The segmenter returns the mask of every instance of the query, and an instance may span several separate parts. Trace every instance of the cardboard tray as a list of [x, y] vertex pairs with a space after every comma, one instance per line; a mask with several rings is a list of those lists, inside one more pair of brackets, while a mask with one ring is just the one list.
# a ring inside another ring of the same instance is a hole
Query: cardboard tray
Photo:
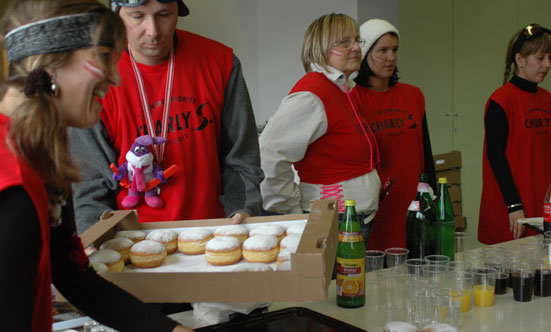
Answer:
[[[291, 255], [291, 271], [263, 272], [173, 272], [169, 273], [147, 272], [105, 272], [102, 276], [145, 302], [251, 302], [294, 301], [325, 301], [335, 261], [338, 238], [338, 214], [334, 200], [317, 200], [311, 202], [311, 211], [309, 215], [289, 215], [246, 218], [243, 224], [307, 219], [305, 230], [296, 253]], [[230, 224], [230, 219], [217, 219], [147, 223], [139, 223], [136, 210], [122, 210], [104, 214], [100, 220], [80, 236], [85, 247], [92, 245], [98, 246], [106, 240], [113, 238], [116, 232], [122, 230], [214, 226]]]
[[304, 307], [292, 307], [262, 314], [251, 315], [240, 321], [232, 321], [196, 329], [197, 332], [257, 332], [287, 331], [298, 332], [340, 331], [341, 332], [359, 332], [366, 331]]

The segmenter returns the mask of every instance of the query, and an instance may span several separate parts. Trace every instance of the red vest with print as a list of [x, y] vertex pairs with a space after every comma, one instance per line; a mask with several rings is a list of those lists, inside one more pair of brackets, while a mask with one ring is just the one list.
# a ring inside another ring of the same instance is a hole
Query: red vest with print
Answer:
[[[373, 166], [376, 167], [377, 162], [376, 151], [377, 147], [372, 135], [370, 134], [371, 147], [355, 117], [354, 112], [344, 92], [321, 73], [308, 73], [295, 85], [291, 92], [309, 91], [319, 97], [323, 103], [328, 123], [326, 133], [314, 142], [309, 145], [303, 159], [294, 165], [301, 180], [307, 183], [327, 185], [351, 179], [368, 173], [372, 170], [370, 157], [373, 152]], [[367, 124], [359, 114], [366, 130], [368, 130]]]
[[[224, 103], [224, 92], [233, 67], [233, 50], [217, 42], [188, 32], [176, 30], [177, 40], [174, 53], [174, 80], [168, 122], [168, 133], [162, 165], [165, 169], [176, 164], [180, 170], [165, 183], [160, 185], [160, 197], [166, 202], [162, 209], [153, 209], [146, 205], [142, 197], [137, 209], [140, 222], [165, 221], [188, 219], [199, 219], [220, 218], [225, 216], [224, 209], [219, 200], [221, 192], [221, 178], [219, 162], [221, 126], [221, 115]], [[149, 133], [144, 117], [137, 84], [128, 54], [124, 51], [117, 68], [123, 81], [120, 86], [111, 88], [103, 102], [105, 109], [101, 116], [116, 149], [120, 154], [118, 161], [119, 165], [125, 162], [125, 156], [136, 137], [146, 134], [161, 136], [161, 122], [163, 110], [168, 61], [155, 66], [138, 65], [145, 84], [152, 119], [156, 127], [156, 133]], [[118, 205], [127, 194], [127, 189], [122, 189], [117, 198]]]
[[407, 210], [410, 203], [416, 195], [419, 174], [424, 170], [424, 150], [423, 145], [422, 122], [425, 112], [425, 102], [424, 97], [420, 89], [408, 84], [398, 83], [384, 92], [380, 92], [358, 86], [351, 93], [352, 98], [369, 124], [372, 131], [375, 135], [380, 149], [380, 169], [381, 179], [388, 177], [393, 178], [393, 186], [390, 193], [379, 205], [379, 209], [376, 216], [376, 224], [373, 229], [368, 244], [369, 248], [381, 250], [391, 247], [405, 247], [405, 225]]
[[[516, 87], [509, 82], [495, 91], [486, 105], [486, 111], [490, 100], [497, 102], [504, 110], [508, 120], [509, 130], [506, 151], [506, 155], [515, 185], [520, 195], [526, 217], [541, 217], [543, 213], [543, 201], [551, 176], [551, 133], [550, 129], [551, 113], [551, 94], [540, 88], [534, 93], [526, 92]], [[483, 162], [483, 187], [479, 218], [478, 241], [487, 244], [493, 244], [513, 240], [509, 227], [508, 211], [499, 187], [493, 173], [486, 154], [486, 143], [484, 143]], [[534, 235], [535, 232], [527, 228], [525, 236]]]
[[[52, 330], [52, 306], [51, 283], [50, 242], [49, 209], [48, 199], [44, 184], [38, 173], [24, 162], [17, 158], [6, 144], [6, 140], [9, 130], [9, 119], [3, 115], [0, 115], [0, 170], [0, 192], [12, 186], [22, 186], [30, 197], [36, 209], [40, 224], [41, 246], [36, 269], [37, 273], [34, 277], [32, 288], [33, 288], [33, 305], [32, 332], [43, 332]], [[28, 222], [28, 220], [21, 220], [21, 222]], [[17, 273], [17, 271], [12, 271], [9, 273]]]

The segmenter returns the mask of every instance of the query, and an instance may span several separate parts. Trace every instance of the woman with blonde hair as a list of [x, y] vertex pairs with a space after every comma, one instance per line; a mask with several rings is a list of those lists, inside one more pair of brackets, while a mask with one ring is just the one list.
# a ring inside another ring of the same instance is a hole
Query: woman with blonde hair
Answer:
[[[347, 15], [334, 13], [317, 18], [306, 31], [302, 51], [302, 61], [306, 74], [295, 85], [288, 96], [283, 99], [278, 110], [268, 122], [260, 137], [261, 166], [265, 173], [265, 180], [260, 184], [265, 210], [281, 213], [302, 213], [309, 210], [309, 202], [314, 199], [336, 199], [341, 216], [344, 209], [344, 199], [355, 199], [364, 239], [367, 243], [372, 220], [377, 210], [380, 181], [376, 169], [378, 158], [377, 143], [367, 123], [350, 99], [349, 93], [354, 87], [353, 74], [359, 69], [361, 58], [360, 46], [365, 42], [359, 37], [358, 24]], [[301, 183], [294, 183], [293, 165], [297, 172]]]
[[100, 101], [110, 85], [118, 85], [120, 81], [116, 67], [116, 62], [125, 44], [125, 29], [118, 16], [97, 1], [83, 0], [15, 0], [3, 18], [1, 32], [10, 65], [9, 73], [0, 93], [0, 234], [0, 264], [4, 267], [0, 276], [0, 292], [3, 300], [12, 299], [9, 310], [4, 310], [0, 313], [3, 329], [9, 331], [52, 331], [52, 305], [51, 282], [75, 306], [96, 320], [122, 331], [188, 331], [99, 276], [90, 265], [77, 235], [71, 201], [71, 184], [79, 179], [79, 170], [72, 164], [68, 149], [67, 126], [85, 128], [97, 124], [102, 106]]
[[551, 94], [538, 86], [546, 77], [551, 66], [551, 31], [537, 24], [530, 24], [512, 37], [507, 48], [504, 78], [503, 85], [492, 94], [487, 102], [484, 119], [485, 129], [483, 160], [483, 185], [479, 216], [478, 241], [487, 244], [494, 244], [536, 234], [532, 229], [525, 229], [523, 225], [518, 223], [518, 219], [541, 216], [543, 212], [543, 201], [551, 176]]

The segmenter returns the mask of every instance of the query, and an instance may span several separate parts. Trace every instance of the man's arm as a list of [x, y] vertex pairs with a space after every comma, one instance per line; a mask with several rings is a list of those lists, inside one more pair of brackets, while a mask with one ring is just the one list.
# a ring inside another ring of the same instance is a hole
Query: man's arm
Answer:
[[229, 217], [238, 212], [245, 212], [251, 215], [261, 215], [262, 202], [259, 185], [264, 176], [260, 166], [260, 157], [257, 132], [255, 119], [249, 95], [243, 76], [239, 59], [234, 55], [233, 69], [226, 87], [224, 97], [224, 106], [221, 118], [222, 124], [220, 161], [222, 184], [222, 193], [220, 197], [220, 201], [224, 207], [226, 215]]
[[107, 132], [102, 122], [93, 127], [88, 129], [81, 129], [69, 128], [70, 149], [73, 161], [81, 170], [82, 182], [73, 185], [76, 222], [79, 234], [83, 232], [92, 225], [97, 222], [104, 211], [117, 209], [116, 202], [116, 198], [119, 188], [119, 184], [112, 179], [112, 172], [109, 167], [110, 163], [117, 163], [117, 154], [113, 148]]

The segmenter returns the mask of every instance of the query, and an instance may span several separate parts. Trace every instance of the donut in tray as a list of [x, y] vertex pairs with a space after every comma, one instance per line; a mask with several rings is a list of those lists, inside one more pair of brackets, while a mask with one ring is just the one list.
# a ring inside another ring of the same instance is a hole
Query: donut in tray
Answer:
[[210, 230], [206, 228], [190, 228], [182, 231], [178, 236], [178, 250], [183, 253], [189, 255], [197, 255], [205, 253], [205, 247], [208, 241], [212, 239], [213, 236]]
[[115, 238], [119, 238], [122, 237], [130, 239], [135, 243], [144, 240], [146, 236], [146, 233], [142, 231], [138, 230], [127, 230], [125, 231], [120, 231], [115, 234]]
[[255, 235], [248, 238], [243, 244], [243, 251], [242, 249], [243, 256], [247, 262], [252, 263], [271, 263], [276, 261], [279, 250], [279, 242], [277, 237], [272, 235]]
[[207, 242], [205, 250], [205, 258], [208, 263], [212, 265], [219, 266], [229, 265], [234, 264], [240, 261], [242, 257], [241, 248], [241, 242], [236, 237], [228, 236], [219, 236], [214, 238]]
[[120, 238], [115, 238], [108, 240], [101, 244], [100, 249], [109, 249], [114, 250], [120, 253], [125, 263], [129, 263], [130, 259], [130, 248], [135, 244], [131, 239], [124, 237], [118, 237]]
[[285, 232], [285, 228], [279, 225], [275, 224], [265, 224], [258, 226], [253, 229], [249, 232], [249, 236], [251, 237], [257, 235], [269, 235], [274, 236], [278, 238], [278, 241], [280, 241], [284, 238], [286, 234]]
[[143, 240], [133, 245], [130, 251], [130, 257], [131, 263], [135, 266], [139, 268], [153, 268], [158, 266], [162, 264], [167, 256], [167, 251], [165, 246], [160, 242], [155, 241], [151, 240]]
[[101, 263], [105, 264], [110, 272], [122, 272], [124, 269], [124, 261], [121, 254], [115, 250], [107, 249], [100, 249], [91, 254], [88, 258], [89, 258], [90, 263], [94, 264], [97, 263]]
[[156, 229], [147, 234], [146, 240], [150, 240], [159, 242], [163, 244], [167, 250], [167, 254], [173, 254], [177, 249], [177, 243], [178, 235], [175, 231], [167, 229]]
[[241, 225], [225, 225], [219, 227], [215, 230], [214, 235], [215, 237], [222, 236], [230, 236], [238, 238], [241, 243], [242, 243], [247, 239], [249, 235], [249, 231], [248, 230], [245, 226]]

